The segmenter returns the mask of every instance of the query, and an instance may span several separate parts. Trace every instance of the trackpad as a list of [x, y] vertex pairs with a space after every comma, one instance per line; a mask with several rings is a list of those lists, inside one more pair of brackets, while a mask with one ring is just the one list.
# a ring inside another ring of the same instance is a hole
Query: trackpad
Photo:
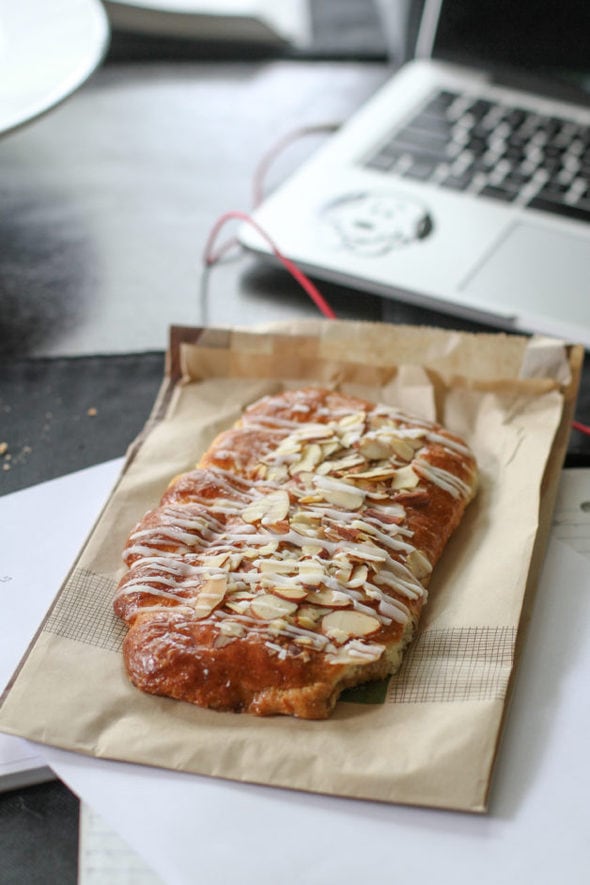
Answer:
[[497, 310], [515, 316], [547, 317], [570, 323], [579, 323], [586, 327], [590, 327], [590, 239], [586, 236], [550, 230], [539, 225], [521, 222], [510, 229], [483, 261], [478, 264], [461, 284], [460, 289], [472, 304], [493, 312]]

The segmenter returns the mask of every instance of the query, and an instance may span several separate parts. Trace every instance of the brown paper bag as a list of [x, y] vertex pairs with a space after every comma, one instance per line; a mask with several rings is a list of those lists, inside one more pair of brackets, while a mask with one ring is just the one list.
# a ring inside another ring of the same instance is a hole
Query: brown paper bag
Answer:
[[[352, 797], [472, 811], [484, 811], [526, 612], [540, 567], [577, 392], [583, 349], [548, 340], [499, 335], [473, 335], [421, 328], [321, 321], [253, 331], [173, 329], [166, 377], [146, 429], [131, 450], [121, 477], [2, 702], [0, 728], [10, 733], [88, 754], [238, 780]], [[172, 476], [192, 467], [214, 436], [236, 419], [245, 405], [268, 392], [308, 383], [326, 384], [439, 421], [467, 439], [477, 456], [481, 488], [435, 571], [417, 639], [409, 649], [400, 672], [389, 680], [345, 693], [330, 721], [316, 722], [212, 712], [177, 701], [142, 694], [127, 682], [120, 649], [126, 628], [112, 613], [112, 597], [122, 571], [121, 554], [127, 535], [146, 510], [156, 504]]]

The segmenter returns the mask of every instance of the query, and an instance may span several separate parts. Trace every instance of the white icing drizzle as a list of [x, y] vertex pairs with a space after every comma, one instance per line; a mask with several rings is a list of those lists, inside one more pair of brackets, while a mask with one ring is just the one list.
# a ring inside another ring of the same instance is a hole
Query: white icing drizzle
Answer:
[[469, 486], [458, 477], [448, 471], [441, 468], [437, 467], [422, 459], [419, 458], [414, 461], [412, 465], [416, 472], [446, 491], [450, 493], [454, 498], [465, 497], [469, 497], [471, 491]]
[[[220, 646], [235, 640], [242, 632], [264, 637], [265, 646], [282, 660], [293, 652], [285, 641], [300, 647], [329, 653], [338, 664], [340, 652], [366, 663], [377, 659], [386, 646], [353, 635], [341, 640], [321, 633], [322, 611], [333, 611], [325, 594], [337, 593], [335, 607], [373, 618], [380, 628], [408, 623], [417, 600], [426, 598], [426, 589], [404, 561], [417, 550], [407, 520], [407, 508], [394, 501], [395, 492], [387, 492], [387, 479], [374, 481], [385, 494], [371, 496], [371, 488], [354, 486], [354, 469], [348, 481], [345, 469], [358, 465], [359, 440], [392, 437], [410, 440], [415, 454], [410, 464], [420, 479], [434, 484], [456, 498], [472, 494], [469, 485], [452, 473], [428, 462], [426, 445], [441, 445], [456, 457], [472, 458], [468, 447], [442, 434], [430, 422], [414, 419], [395, 409], [380, 405], [366, 412], [322, 407], [315, 409], [315, 421], [301, 422], [277, 416], [245, 413], [241, 426], [264, 431], [262, 464], [282, 471], [285, 481], [242, 478], [217, 466], [196, 472], [194, 490], [187, 483], [189, 503], [172, 502], [157, 512], [157, 524], [139, 526], [132, 534], [125, 554], [127, 561], [137, 556], [118, 592], [119, 597], [141, 593], [171, 601], [172, 606], [152, 604], [141, 609], [197, 616], [194, 603], [210, 578], [226, 577], [225, 597], [200, 623], [228, 627], [219, 635]], [[239, 518], [247, 506], [284, 487], [290, 492], [289, 512], [279, 528]], [[296, 470], [310, 444], [324, 457], [337, 459], [330, 473], [319, 474], [306, 466]], [[267, 621], [265, 611], [249, 611], [250, 601], [265, 593], [265, 606], [275, 593], [287, 614]], [[313, 629], [293, 622], [301, 605], [319, 611]], [[389, 462], [364, 457], [364, 470], [387, 462], [397, 468], [406, 462], [392, 454]], [[338, 505], [347, 493], [358, 501], [350, 510]], [[346, 584], [357, 567], [361, 569], [361, 582], [351, 587]], [[299, 414], [309, 414], [310, 406], [302, 401], [293, 407]], [[235, 453], [216, 449], [216, 456], [233, 460]], [[219, 556], [218, 564], [207, 565], [204, 559]], [[311, 531], [311, 536], [295, 529], [297, 524]], [[214, 484], [217, 495], [204, 494]], [[172, 552], [161, 551], [166, 546], [175, 546]], [[224, 606], [233, 602], [236, 610]]]
[[442, 435], [435, 432], [429, 432], [426, 437], [428, 441], [442, 446], [446, 449], [466, 457], [471, 457], [472, 453], [468, 447], [451, 438]]

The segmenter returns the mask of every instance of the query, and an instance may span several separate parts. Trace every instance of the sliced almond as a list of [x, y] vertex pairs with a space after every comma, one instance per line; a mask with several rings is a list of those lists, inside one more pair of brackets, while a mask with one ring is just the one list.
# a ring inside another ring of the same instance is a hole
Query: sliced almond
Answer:
[[232, 621], [228, 619], [221, 622], [219, 626], [220, 633], [226, 636], [233, 637], [241, 637], [245, 632], [245, 626], [235, 621]]
[[196, 619], [202, 619], [208, 616], [223, 600], [225, 596], [227, 587], [227, 576], [223, 575], [213, 576], [206, 581], [201, 588], [194, 602], [194, 611]]
[[220, 554], [204, 556], [201, 561], [203, 566], [209, 568], [220, 568], [225, 564], [229, 557], [229, 552], [220, 553]]
[[235, 601], [231, 600], [227, 602], [225, 607], [230, 610], [237, 614], [245, 614], [249, 610], [251, 599], [242, 599]]
[[268, 631], [276, 635], [280, 635], [283, 634], [288, 626], [288, 622], [282, 618], [277, 618], [268, 623]]
[[310, 543], [305, 544], [301, 546], [301, 551], [303, 555], [311, 557], [318, 554], [322, 549], [322, 542], [319, 540], [315, 541], [315, 543], [311, 543], [314, 539], [310, 538]]
[[420, 479], [410, 465], [398, 469], [392, 479], [391, 486], [392, 490], [413, 489], [419, 484]]
[[321, 444], [323, 459], [327, 459], [341, 449], [340, 442], [335, 440], [329, 440], [326, 442], [322, 441]]
[[285, 518], [288, 513], [290, 501], [287, 491], [283, 489], [278, 489], [269, 494], [255, 500], [245, 508], [241, 515], [243, 520], [249, 524], [260, 522], [264, 525], [272, 524]]
[[330, 571], [335, 578], [342, 583], [347, 583], [351, 576], [353, 571], [353, 565], [351, 561], [344, 556], [338, 555], [332, 559]]
[[226, 646], [230, 644], [235, 641], [237, 637], [224, 635], [222, 632], [216, 638], [214, 642], [214, 647], [218, 649]]
[[346, 608], [352, 604], [352, 598], [343, 592], [328, 589], [315, 592], [309, 596], [308, 601], [330, 608]]
[[267, 473], [266, 478], [269, 482], [273, 482], [280, 483], [285, 481], [288, 477], [288, 469], [286, 465], [274, 465], [269, 467]]
[[309, 560], [302, 560], [299, 564], [299, 576], [302, 582], [309, 586], [317, 586], [325, 579], [325, 570], [321, 563], [316, 560], [311, 559]]
[[316, 514], [309, 511], [298, 511], [291, 517], [290, 522], [291, 528], [298, 532], [300, 534], [313, 537], [317, 534], [317, 528], [320, 522], [321, 518], [320, 514]]
[[347, 586], [352, 589], [362, 587], [366, 582], [368, 575], [368, 567], [364, 564], [356, 566], [353, 570], [351, 576], [347, 582]]
[[331, 461], [327, 461], [320, 465], [321, 469], [317, 472], [326, 473], [332, 473], [347, 470], [365, 464], [365, 459], [361, 454], [353, 453]]
[[270, 454], [273, 458], [287, 455], [296, 454], [300, 451], [301, 446], [299, 440], [293, 436], [288, 436], [281, 441], [275, 450]]
[[396, 455], [401, 459], [405, 461], [411, 461], [414, 456], [414, 447], [411, 442], [395, 437], [391, 439], [392, 447]]
[[365, 541], [364, 543], [347, 546], [347, 553], [351, 560], [372, 563], [379, 563], [387, 561], [387, 553], [376, 545], [369, 541]]
[[389, 496], [387, 492], [377, 487], [374, 487], [367, 490], [366, 493], [367, 497], [372, 501], [382, 501], [387, 500]]
[[340, 419], [338, 423], [340, 427], [347, 428], [353, 426], [359, 425], [364, 427], [364, 422], [366, 416], [364, 412], [358, 412], [356, 413], [351, 413], [347, 415]]
[[262, 559], [258, 565], [262, 575], [287, 575], [296, 573], [298, 564], [295, 560]]
[[380, 659], [385, 650], [385, 646], [377, 643], [364, 643], [357, 640], [354, 640], [339, 648], [334, 652], [327, 655], [326, 660], [331, 664], [359, 665], [372, 663]]
[[432, 565], [426, 556], [422, 551], [415, 549], [409, 553], [406, 562], [407, 565], [416, 578], [423, 578], [431, 574], [432, 570]]
[[325, 615], [321, 622], [322, 632], [330, 638], [339, 643], [345, 643], [349, 638], [369, 635], [379, 630], [382, 625], [377, 618], [367, 614], [353, 610], [338, 610]]
[[379, 460], [389, 458], [394, 450], [391, 443], [386, 440], [375, 437], [364, 437], [359, 443], [359, 450], [367, 459], [374, 460]]
[[287, 616], [294, 613], [298, 607], [296, 603], [279, 597], [273, 594], [264, 594], [256, 597], [251, 603], [250, 608], [253, 614], [261, 619], [270, 621], [279, 618]]
[[294, 432], [293, 437], [302, 441], [322, 440], [330, 438], [334, 436], [334, 427], [328, 424], [310, 424], [301, 429]]
[[329, 609], [318, 606], [314, 606], [305, 604], [299, 607], [295, 619], [297, 625], [305, 629], [315, 629], [323, 616], [329, 612]]
[[325, 500], [321, 494], [308, 494], [300, 497], [299, 502], [302, 504], [307, 505], [311, 504], [320, 503]]
[[320, 461], [322, 457], [322, 451], [320, 446], [316, 442], [304, 447], [302, 451], [302, 455], [301, 459], [292, 464], [289, 469], [289, 474], [294, 475], [303, 472], [313, 471]]
[[340, 438], [341, 443], [342, 447], [346, 449], [352, 447], [358, 442], [362, 435], [363, 430], [362, 426], [357, 429], [352, 429], [342, 434]]
[[364, 491], [342, 481], [326, 476], [317, 476], [315, 479], [315, 484], [318, 491], [326, 501], [347, 510], [356, 510], [360, 508], [364, 501], [365, 495]]
[[240, 551], [243, 558], [250, 560], [256, 559], [263, 556], [272, 556], [277, 550], [278, 546], [278, 542], [272, 541], [260, 547], [252, 547], [246, 546]]
[[272, 593], [284, 599], [294, 601], [301, 601], [308, 596], [308, 590], [300, 585], [295, 584], [291, 585], [275, 585], [270, 588]]
[[368, 480], [374, 482], [392, 478], [399, 472], [399, 469], [392, 465], [385, 465], [372, 468], [368, 470], [352, 474], [348, 474], [349, 478], [353, 480]]

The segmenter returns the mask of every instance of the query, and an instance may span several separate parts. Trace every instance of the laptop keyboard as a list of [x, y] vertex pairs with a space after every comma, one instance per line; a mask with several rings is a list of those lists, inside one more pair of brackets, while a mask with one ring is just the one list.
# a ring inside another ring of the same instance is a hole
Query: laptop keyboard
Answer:
[[379, 146], [365, 162], [366, 167], [412, 179], [430, 182], [445, 188], [477, 194], [496, 200], [525, 206], [582, 221], [590, 221], [590, 127], [561, 117], [540, 115], [531, 111], [446, 90], [438, 92], [413, 119]]

